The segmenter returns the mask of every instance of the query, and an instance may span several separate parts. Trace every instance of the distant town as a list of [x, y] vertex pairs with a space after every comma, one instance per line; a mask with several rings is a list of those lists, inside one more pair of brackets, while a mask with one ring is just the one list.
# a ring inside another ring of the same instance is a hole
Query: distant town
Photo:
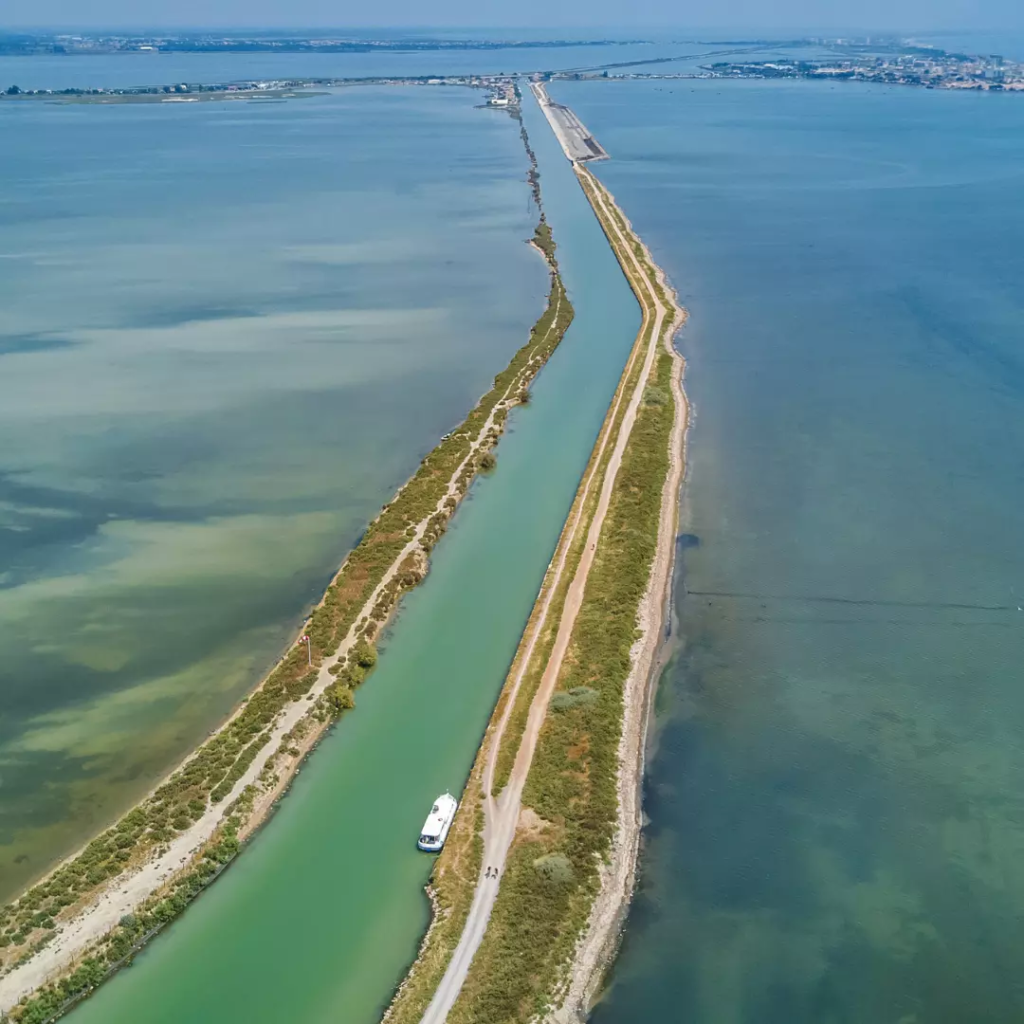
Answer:
[[929, 48], [915, 48], [906, 52], [883, 55], [852, 55], [844, 59], [819, 61], [783, 60], [752, 62], [720, 62], [709, 65], [705, 70], [715, 77], [736, 78], [797, 78], [856, 81], [921, 86], [928, 88], [1004, 91], [1024, 91], [1024, 65], [1007, 59], [1000, 55], [974, 56], [947, 52]]
[[[181, 82], [167, 85], [112, 88], [24, 89], [15, 84], [0, 92], [0, 100], [41, 98], [61, 102], [195, 102], [203, 100], [293, 98], [313, 95], [315, 90], [356, 85], [432, 85], [461, 86], [489, 90], [488, 107], [508, 107], [517, 104], [516, 77], [525, 77], [541, 82], [555, 80], [734, 79], [803, 79], [864, 82], [929, 88], [1005, 92], [1024, 91], [1024, 64], [997, 55], [968, 55], [898, 40], [803, 39], [782, 42], [765, 40], [718, 43], [718, 50], [626, 60], [568, 69], [525, 72], [517, 76], [504, 74], [342, 78], [294, 78], [282, 80], [247, 80], [207, 84]], [[267, 49], [329, 50], [349, 47], [353, 50], [466, 49], [607, 45], [564, 41], [496, 42], [428, 39], [363, 41], [255, 37], [252, 45]], [[211, 49], [241, 51], [251, 41], [234, 38], [178, 37], [169, 40], [146, 37], [0, 36], [0, 55], [41, 51], [3, 49], [15, 39], [69, 41], [80, 43], [83, 49], [45, 52], [87, 53], [124, 52], [190, 47], [189, 52], [200, 52], [208, 41]], [[764, 55], [766, 51], [780, 53], [771, 59], [698, 62], [710, 58]], [[676, 72], [669, 69], [672, 63], [686, 60], [691, 70]], [[793, 50], [811, 50], [806, 58], [788, 55]]]

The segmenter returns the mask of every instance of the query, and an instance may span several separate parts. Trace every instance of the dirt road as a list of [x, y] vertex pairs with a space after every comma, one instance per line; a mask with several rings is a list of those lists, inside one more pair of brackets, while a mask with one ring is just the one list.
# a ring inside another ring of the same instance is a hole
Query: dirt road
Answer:
[[[617, 430], [603, 430], [590, 475], [583, 481], [583, 500], [577, 502], [577, 518], [570, 526], [570, 535], [548, 584], [547, 595], [510, 690], [502, 718], [491, 739], [484, 774], [484, 861], [466, 923], [447, 970], [422, 1018], [423, 1024], [443, 1024], [462, 989], [473, 959], [483, 939], [497, 895], [499, 884], [521, 811], [521, 797], [547, 711], [579, 611], [621, 462], [653, 364], [662, 342], [667, 319], [675, 324], [677, 307], [658, 296], [602, 190], [592, 187], [587, 195], [607, 227], [643, 312], [642, 326], [622, 379], [627, 380], [638, 358], [644, 362]], [[503, 737], [521, 684], [537, 641], [542, 634], [553, 597], [566, 570], [567, 555], [584, 516], [590, 489], [599, 482], [600, 493], [587, 533], [585, 546], [566, 595], [555, 643], [529, 711], [527, 722], [508, 783], [497, 797], [493, 793], [493, 782]], [[613, 426], [626, 391], [620, 388], [605, 424]], [[613, 449], [602, 476], [598, 478], [605, 446], [612, 440]]]

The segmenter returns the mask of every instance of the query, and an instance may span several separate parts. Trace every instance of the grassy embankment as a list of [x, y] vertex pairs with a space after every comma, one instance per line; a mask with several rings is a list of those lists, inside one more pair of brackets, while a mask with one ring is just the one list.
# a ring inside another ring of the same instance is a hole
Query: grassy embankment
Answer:
[[598, 865], [613, 836], [617, 806], [616, 780], [622, 715], [622, 691], [630, 666], [629, 652], [636, 635], [636, 611], [646, 586], [654, 551], [661, 498], [660, 486], [668, 469], [667, 443], [674, 415], [670, 380], [671, 356], [660, 356], [653, 385], [648, 385], [619, 479], [574, 632], [567, 665], [563, 670], [540, 739], [522, 801], [546, 823], [528, 835], [518, 834], [511, 851], [490, 926], [451, 1018], [454, 1024], [465, 1021], [527, 1021], [545, 1009], [561, 982], [598, 888]]
[[[668, 445], [676, 412], [671, 384], [673, 359], [663, 351], [656, 358], [620, 472], [581, 611], [523, 800], [546, 821], [516, 839], [491, 925], [451, 1019], [455, 1021], [529, 1020], [544, 1008], [563, 975], [597, 889], [597, 866], [614, 830], [617, 801], [615, 786], [622, 715], [622, 691], [629, 669], [639, 603], [647, 585], [657, 537], [663, 483], [669, 468]], [[414, 968], [388, 1010], [386, 1024], [415, 1024], [423, 1014], [461, 935], [481, 865], [482, 777], [492, 735], [501, 717], [551, 583], [550, 567], [468, 783], [461, 811], [431, 880], [435, 916]], [[528, 713], [553, 646], [565, 598], [583, 550], [612, 446], [601, 447], [604, 436], [615, 437], [639, 379], [654, 323], [646, 317], [566, 523], [552, 567], [565, 555], [565, 564], [545, 622], [520, 685], [499, 752], [494, 789], [497, 794], [508, 779], [523, 734]], [[659, 300], [666, 296], [638, 243], [642, 269]], [[623, 219], [616, 219], [628, 239], [632, 237]]]
[[[435, 510], [493, 411], [494, 421], [475, 457], [460, 471], [455, 492], [460, 499], [478, 471], [495, 465], [491, 448], [497, 443], [510, 405], [526, 399], [530, 382], [559, 343], [573, 315], [558, 272], [550, 228], [542, 217], [533, 240], [551, 265], [551, 285], [545, 311], [531, 330], [530, 337], [462, 424], [424, 459], [416, 474], [374, 520], [329, 587], [305, 629], [311, 639], [312, 670], [303, 649], [293, 648], [224, 727], [147, 799], [65, 865], [0, 912], [0, 947], [7, 948], [6, 966], [17, 966], [52, 939], [56, 922], [71, 915], [109, 880], [143, 861], [229, 793], [266, 743], [274, 720], [288, 704], [306, 697], [324, 659], [335, 653], [354, 625], [360, 638], [345, 659], [331, 669], [338, 681], [310, 711], [315, 725], [322, 726], [354, 705], [353, 693], [377, 662], [373, 642], [403, 592], [424, 578], [424, 557], [444, 532], [458, 502], [450, 497], [441, 512]], [[248, 788], [189, 872], [126, 918], [74, 972], [11, 1012], [11, 1020], [31, 1024], [51, 1019], [69, 1001], [87, 992], [161, 926], [174, 918], [239, 850], [238, 835], [256, 794]], [[367, 616], [356, 621], [369, 598], [414, 534], [415, 528], [430, 516], [418, 556], [407, 559]]]
[[483, 776], [493, 735], [511, 695], [509, 691], [520, 668], [555, 576], [554, 568], [565, 554], [565, 565], [545, 623], [516, 696], [516, 703], [502, 741], [494, 791], [499, 792], [507, 780], [524, 730], [527, 714], [552, 648], [566, 593], [585, 545], [587, 530], [599, 498], [599, 483], [612, 451], [610, 444], [598, 455], [603, 437], [618, 429], [628, 398], [616, 405], [616, 398], [632, 393], [643, 362], [637, 357], [650, 337], [649, 328], [634, 347], [585, 471], [558, 544], [547, 571], [463, 793], [459, 814], [432, 874], [429, 890], [435, 913], [414, 965], [385, 1014], [385, 1024], [415, 1024], [422, 1016], [452, 956], [467, 919], [481, 865], [483, 818]]
[[[607, 445], [601, 451], [601, 442], [605, 436], [614, 437], [621, 425], [631, 395], [636, 388], [642, 369], [642, 354], [649, 342], [653, 325], [647, 322], [640, 333], [611, 405], [610, 410], [594, 448], [569, 520], [563, 542], [571, 545], [542, 633], [537, 642], [517, 693], [499, 752], [494, 779], [494, 794], [499, 793], [508, 781], [525, 730], [530, 708], [553, 649], [566, 596], [579, 563], [585, 545], [587, 532], [600, 497], [600, 484], [612, 455], [613, 445]], [[570, 533], [574, 515], [580, 515], [579, 526]], [[538, 601], [538, 606], [548, 591], [548, 584], [546, 580]]]
[[610, 842], [615, 825], [617, 754], [621, 733], [622, 691], [630, 665], [629, 652], [636, 635], [636, 611], [648, 579], [660, 510], [660, 485], [668, 468], [667, 443], [674, 415], [670, 383], [671, 357], [660, 356], [654, 382], [645, 389], [644, 401], [624, 462], [574, 633], [568, 661], [551, 704], [522, 801], [544, 820], [544, 827], [516, 836], [490, 925], [451, 1021], [527, 1021], [544, 1010], [561, 981], [598, 889], [598, 865]]
[[[538, 642], [516, 697], [516, 703], [503, 737], [494, 779], [494, 792], [499, 793], [508, 780], [525, 728], [530, 707], [553, 648], [564, 600], [584, 546], [586, 530], [597, 502], [599, 488], [593, 488], [588, 495], [582, 528], [577, 532], [558, 591], [553, 600], [544, 631]], [[618, 398], [632, 393], [642, 368], [642, 360], [637, 357], [646, 349], [654, 323], [648, 318], [641, 330], [611, 406], [614, 411]], [[608, 204], [611, 217], [627, 239], [633, 238], [633, 251], [657, 298], [664, 303], [668, 298], [641, 245], [616, 205]], [[584, 482], [594, 470], [594, 463], [605, 431], [617, 431], [628, 402], [622, 400], [614, 416], [610, 412], [583, 478]], [[597, 205], [594, 191], [587, 178], [580, 178], [581, 184], [591, 203]], [[612, 451], [608, 447], [596, 471], [601, 477]], [[609, 233], [616, 255], [623, 261], [617, 244]], [[547, 587], [547, 581], [534, 610], [536, 614]], [[575, 513], [568, 520], [566, 533]]]
[[[431, 925], [422, 943], [415, 963], [392, 1002], [385, 1017], [388, 1024], [414, 1024], [421, 1016], [447, 966], [468, 916], [474, 888], [481, 867], [483, 818], [481, 781], [487, 744], [486, 737], [479, 750], [463, 793], [458, 815], [432, 874], [429, 889], [433, 910]], [[534, 239], [558, 273], [550, 227], [542, 220], [543, 235]], [[489, 723], [487, 733], [491, 732], [501, 715], [507, 695], [503, 690]], [[513, 662], [508, 677], [514, 675], [521, 657], [521, 650]], [[524, 635], [529, 634], [538, 611], [536, 605]], [[533, 155], [524, 130], [523, 138], [532, 159]], [[554, 560], [557, 558], [565, 537], [565, 531]], [[542, 587], [543, 594], [548, 584], [546, 578]], [[535, 174], [530, 180], [536, 184], [538, 179]]]
[[[450, 1019], [455, 1024], [485, 1020], [492, 1024], [531, 1020], [547, 1011], [566, 980], [566, 972], [599, 887], [599, 867], [610, 846], [616, 823], [618, 754], [623, 713], [623, 689], [631, 667], [630, 650], [637, 636], [637, 612], [649, 579], [657, 542], [663, 485], [670, 467], [669, 446], [676, 412], [672, 387], [673, 359], [664, 349], [656, 357], [626, 449], [570, 645], [544, 725], [523, 796], [524, 807], [530, 807], [542, 822], [516, 835], [489, 927]], [[656, 283], [653, 267], [641, 265], [652, 286]]]

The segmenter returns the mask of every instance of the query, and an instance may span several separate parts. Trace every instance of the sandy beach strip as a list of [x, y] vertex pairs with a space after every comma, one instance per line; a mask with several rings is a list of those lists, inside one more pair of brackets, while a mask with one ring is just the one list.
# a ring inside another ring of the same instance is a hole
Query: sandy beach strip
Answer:
[[685, 471], [685, 447], [690, 409], [682, 384], [686, 364], [672, 342], [688, 317], [665, 275], [610, 194], [589, 172], [577, 166], [577, 171], [594, 189], [599, 202], [612, 208], [626, 226], [626, 242], [640, 244], [644, 261], [652, 268], [673, 314], [660, 339], [673, 361], [672, 385], [675, 402], [675, 415], [669, 444], [671, 464], [663, 486], [656, 556], [638, 614], [639, 635], [631, 651], [631, 668], [625, 687], [623, 724], [619, 752], [617, 824], [611, 847], [601, 873], [601, 888], [593, 903], [587, 926], [574, 952], [568, 984], [548, 1018], [558, 1024], [584, 1021], [599, 991], [603, 977], [616, 952], [622, 928], [634, 890], [642, 822], [641, 798], [646, 740], [657, 673], [657, 657], [670, 613], [680, 493]]

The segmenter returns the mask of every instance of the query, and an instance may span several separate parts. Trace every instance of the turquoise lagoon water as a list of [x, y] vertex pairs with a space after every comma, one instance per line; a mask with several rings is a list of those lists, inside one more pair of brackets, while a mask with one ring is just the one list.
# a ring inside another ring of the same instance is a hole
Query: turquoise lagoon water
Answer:
[[593, 1014], [595, 1024], [656, 1020], [711, 1024], [1001, 1024], [1024, 1017], [1024, 743], [1024, 107], [1019, 98], [809, 83], [655, 83], [555, 84], [551, 94], [575, 108], [614, 157], [597, 169], [681, 291], [692, 317], [681, 338], [694, 408], [677, 584], [678, 646], [661, 682], [645, 802], [648, 816], [640, 886], [606, 998]]
[[535, 225], [518, 125], [505, 116], [475, 109], [479, 94], [466, 90], [362, 89], [291, 104], [81, 108], [36, 104], [0, 106], [0, 543], [0, 891], [7, 895], [126, 807], [221, 718], [270, 663], [368, 520], [443, 433], [459, 421], [522, 342], [545, 301], [546, 268], [525, 243]]
[[357, 694], [357, 705], [310, 759], [275, 817], [229, 871], [135, 961], [70, 1016], [76, 1024], [181, 1024], [237, 1020], [260, 1024], [376, 1021], [412, 957], [427, 922], [428, 903], [422, 890], [434, 860], [415, 850], [415, 836], [429, 802], [444, 789], [460, 792], [639, 324], [639, 310], [568, 164], [531, 98], [524, 113], [541, 169], [544, 199], [576, 317], [561, 345], [538, 378], [530, 406], [515, 410], [499, 448], [496, 473], [477, 480], [435, 553], [426, 582], [404, 600], [373, 677]]

